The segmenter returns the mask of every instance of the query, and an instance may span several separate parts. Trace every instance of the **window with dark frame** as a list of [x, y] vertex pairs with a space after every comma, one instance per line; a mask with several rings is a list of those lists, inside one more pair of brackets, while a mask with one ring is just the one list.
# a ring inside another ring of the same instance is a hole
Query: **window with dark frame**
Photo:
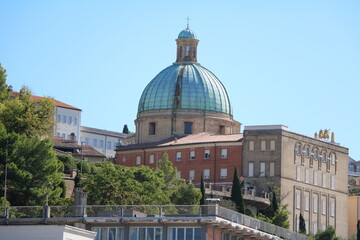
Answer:
[[192, 134], [192, 122], [185, 122], [184, 125], [184, 134]]
[[150, 122], [149, 125], [149, 135], [155, 135], [156, 133], [156, 123], [154, 122]]

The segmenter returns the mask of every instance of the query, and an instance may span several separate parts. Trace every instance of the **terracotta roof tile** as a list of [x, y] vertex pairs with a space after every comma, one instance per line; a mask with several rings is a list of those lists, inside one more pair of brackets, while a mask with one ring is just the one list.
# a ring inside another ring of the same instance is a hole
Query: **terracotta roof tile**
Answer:
[[243, 134], [234, 134], [218, 135], [206, 132], [201, 133], [189, 135], [182, 137], [174, 138], [176, 137], [169, 138], [159, 142], [146, 143], [140, 144], [133, 144], [125, 146], [121, 146], [116, 149], [120, 151], [128, 150], [144, 148], [161, 147], [169, 146], [182, 145], [194, 144], [220, 142], [242, 142], [243, 136]]
[[[50, 98], [54, 100], [55, 106], [65, 108], [81, 111], [81, 109], [75, 107], [70, 105], [57, 100], [53, 98]], [[34, 95], [31, 95], [31, 99], [35, 101], [39, 101], [45, 98], [45, 97], [38, 96]], [[19, 92], [12, 92], [10, 93], [14, 96], [18, 96], [19, 94]]]

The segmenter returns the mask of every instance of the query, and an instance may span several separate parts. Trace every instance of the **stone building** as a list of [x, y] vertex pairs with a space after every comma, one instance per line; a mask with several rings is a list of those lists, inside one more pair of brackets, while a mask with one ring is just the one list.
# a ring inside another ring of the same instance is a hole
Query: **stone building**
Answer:
[[335, 143], [309, 137], [288, 131], [287, 127], [280, 125], [270, 125], [266, 126], [246, 126], [244, 130], [243, 147], [243, 173], [247, 187], [251, 187], [259, 191], [268, 191], [270, 187], [280, 189], [281, 204], [287, 204], [290, 212], [290, 218], [291, 230], [297, 231], [299, 224], [299, 216], [301, 213], [305, 220], [307, 230], [314, 234], [330, 225], [335, 227], [339, 236], [347, 238], [348, 220], [347, 216], [348, 202], [348, 190], [347, 186], [348, 170], [348, 149]]

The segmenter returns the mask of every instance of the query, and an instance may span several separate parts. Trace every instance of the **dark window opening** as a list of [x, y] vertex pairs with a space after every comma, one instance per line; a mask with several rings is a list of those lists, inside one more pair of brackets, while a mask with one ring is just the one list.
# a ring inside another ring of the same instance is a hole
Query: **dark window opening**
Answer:
[[224, 125], [220, 125], [220, 129], [218, 130], [220, 130], [220, 134], [225, 134], [225, 126]]
[[149, 135], [155, 135], [156, 131], [156, 126], [155, 122], [151, 122], [150, 124], [149, 122]]
[[184, 134], [192, 134], [192, 122], [185, 122], [184, 129]]

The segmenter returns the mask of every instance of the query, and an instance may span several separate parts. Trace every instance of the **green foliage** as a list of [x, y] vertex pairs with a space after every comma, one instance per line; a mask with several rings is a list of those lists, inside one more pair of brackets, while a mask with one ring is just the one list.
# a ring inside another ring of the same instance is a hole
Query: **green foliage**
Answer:
[[67, 197], [66, 196], [66, 186], [65, 181], [61, 181], [59, 185], [59, 186], [62, 190], [60, 197], [63, 198]]
[[31, 99], [31, 94], [30, 90], [25, 87], [23, 87], [20, 92], [19, 96], [8, 99], [0, 103], [0, 120], [4, 125], [8, 132], [13, 132], [26, 135], [26, 136], [30, 137], [35, 135], [40, 136], [51, 136], [52, 134], [54, 123], [54, 102], [52, 99], [48, 98], [41, 99], [40, 101], [35, 101]]
[[0, 185], [2, 189], [4, 185], [4, 172], [6, 160], [6, 152], [8, 156], [7, 167], [8, 165], [7, 190], [8, 194], [7, 199], [13, 205], [45, 205], [45, 195], [49, 192], [49, 202], [54, 204], [60, 196], [63, 189], [59, 186], [62, 181], [62, 173], [58, 172], [61, 165], [54, 153], [49, 138], [42, 139], [37, 136], [26, 136], [12, 132], [8, 133], [4, 127], [0, 127]]
[[8, 97], [8, 87], [6, 81], [6, 71], [2, 66], [0, 62], [0, 102], [4, 100]]
[[200, 205], [205, 205], [205, 196], [206, 198], [205, 193], [205, 186], [203, 178], [203, 176], [201, 173], [201, 183], [200, 188], [201, 194]]
[[242, 191], [244, 182], [240, 182], [240, 181], [237, 169], [235, 166], [234, 172], [232, 188], [231, 195], [231, 200], [236, 204], [237, 210], [238, 212], [243, 214], [245, 213], [245, 209], [243, 196]]
[[360, 220], [358, 220], [357, 225], [357, 240], [360, 240]]
[[316, 233], [315, 239], [318, 240], [337, 240], [340, 238], [336, 237], [336, 231], [334, 227], [330, 226], [328, 227], [327, 227], [325, 231], [320, 231], [317, 235]]
[[272, 206], [273, 216], [275, 213], [279, 208], [277, 198], [276, 193], [274, 190], [272, 193]]
[[83, 186], [88, 195], [88, 203], [98, 205], [165, 205], [169, 204], [186, 205], [198, 204], [202, 194], [191, 184], [188, 184], [183, 180], [176, 178], [176, 171], [171, 162], [167, 159], [167, 155], [164, 155], [162, 160], [159, 164], [159, 169], [153, 169], [146, 166], [132, 167], [131, 168], [122, 166], [114, 165], [109, 162], [97, 165], [96, 174], [89, 174], [86, 179], [82, 179], [79, 185]]
[[58, 160], [62, 162], [64, 166], [64, 173], [70, 173], [73, 169], [77, 169], [76, 161], [74, 157], [70, 155], [66, 154], [62, 155], [57, 155]]
[[275, 213], [273, 218], [272, 219], [272, 223], [278, 226], [288, 229], [290, 226], [289, 219], [288, 221], [288, 216], [290, 212], [287, 209], [287, 205], [282, 205]]
[[306, 234], [306, 226], [305, 221], [301, 213], [300, 212], [299, 221], [299, 232], [303, 234]]
[[125, 124], [123, 128], [123, 129], [122, 133], [129, 134], [129, 130], [127, 124]]

